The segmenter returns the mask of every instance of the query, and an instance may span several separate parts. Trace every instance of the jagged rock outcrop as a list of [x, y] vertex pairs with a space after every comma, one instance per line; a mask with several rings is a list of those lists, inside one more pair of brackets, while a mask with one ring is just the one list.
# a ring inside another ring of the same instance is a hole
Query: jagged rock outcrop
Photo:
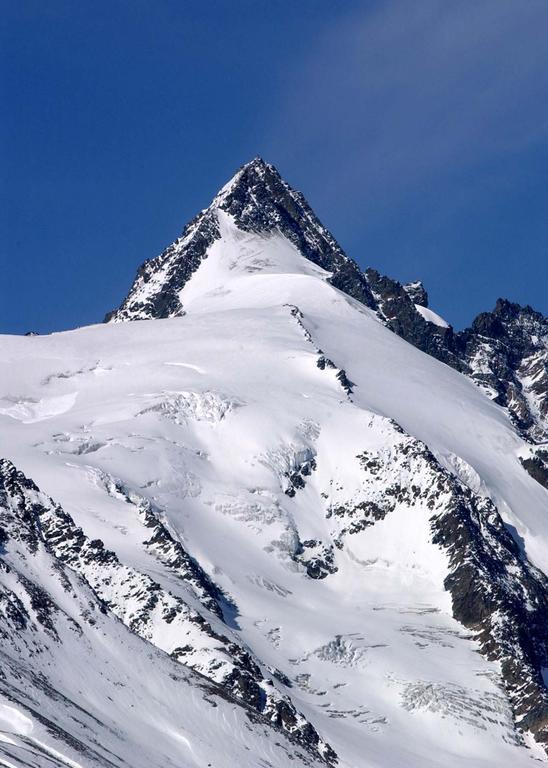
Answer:
[[432, 541], [444, 550], [448, 558], [449, 573], [445, 579], [445, 587], [451, 594], [454, 617], [474, 633], [485, 657], [500, 662], [502, 679], [513, 710], [517, 727], [522, 733], [531, 732], [538, 742], [548, 748], [548, 691], [543, 675], [548, 662], [548, 578], [530, 563], [508, 531], [495, 506], [489, 499], [479, 496], [441, 466], [428, 448], [419, 441], [406, 435], [396, 426], [393, 443], [378, 453], [367, 451], [357, 457], [365, 477], [361, 490], [348, 504], [330, 505], [328, 512], [336, 545], [342, 548], [346, 539], [381, 521], [397, 508], [428, 508]]
[[162, 512], [147, 499], [125, 485], [118, 479], [104, 473], [97, 473], [97, 478], [111, 497], [123, 499], [126, 503], [134, 507], [143, 521], [145, 527], [150, 530], [150, 536], [143, 543], [144, 547], [178, 576], [182, 582], [203, 606], [222, 620], [224, 607], [233, 610], [228, 599], [218, 588], [195, 559], [189, 555], [179, 540], [174, 537], [162, 520]]
[[545, 445], [537, 447], [532, 447], [529, 456], [521, 458], [521, 463], [528, 473], [541, 485], [548, 490], [548, 449]]
[[390, 329], [418, 348], [468, 376], [496, 402], [507, 409], [516, 426], [533, 442], [542, 442], [548, 435], [548, 319], [527, 305], [523, 307], [504, 299], [498, 300], [493, 311], [479, 314], [470, 327], [460, 332], [428, 321], [417, 310], [416, 305], [427, 307], [428, 298], [421, 283], [403, 285], [369, 268], [366, 274], [377, 305], [377, 310]]
[[518, 427], [534, 441], [543, 441], [548, 433], [548, 319], [528, 305], [524, 307], [500, 298], [493, 311], [480, 314], [473, 322], [471, 326], [457, 335], [456, 346], [459, 355], [466, 367], [466, 371], [479, 385], [487, 390], [496, 402], [507, 408]]
[[[159, 740], [149, 747], [145, 740], [146, 755], [137, 751], [137, 737], [131, 725], [125, 729], [125, 718], [144, 715], [145, 721], [160, 717], [159, 737], [166, 727], [162, 700], [182, 693], [179, 703], [186, 703], [186, 712], [177, 709], [174, 722], [188, 726], [188, 713], [198, 708], [203, 716], [220, 708], [232, 719], [234, 708], [241, 710], [243, 725], [248, 738], [255, 728], [259, 744], [265, 730], [271, 730], [276, 749], [280, 749], [284, 760], [278, 766], [294, 760], [301, 766], [316, 766], [334, 762], [334, 753], [319, 741], [316, 733], [285, 697], [277, 700], [255, 689], [253, 677], [242, 672], [246, 664], [254, 665], [238, 645], [229, 647], [236, 659], [229, 683], [222, 687], [191, 671], [133, 636], [113, 615], [108, 606], [90, 586], [87, 577], [94, 565], [104, 569], [105, 585], [119, 560], [97, 541], [89, 541], [68, 515], [8, 460], [0, 459], [0, 731], [0, 756], [10, 765], [52, 766], [83, 765], [93, 768], [130, 768], [151, 765], [151, 754], [159, 758], [153, 765], [174, 764], [169, 746]], [[149, 688], [145, 678], [142, 688], [130, 688], [136, 682], [119, 661], [127, 653], [127, 663], [143, 673], [143, 658], [158, 675]], [[159, 699], [146, 698], [146, 693], [157, 688], [161, 680]], [[183, 729], [172, 731], [186, 744]], [[243, 752], [250, 750], [247, 737], [241, 747]], [[143, 713], [135, 714], [142, 703], [147, 707]], [[195, 733], [201, 750], [206, 743]], [[226, 738], [236, 737], [228, 726]]]
[[403, 288], [413, 303], [427, 308], [429, 304], [428, 294], [425, 287], [421, 281], [413, 281], [403, 285]]
[[428, 298], [422, 283], [401, 284], [397, 281], [382, 275], [376, 270], [369, 268], [365, 272], [376, 303], [376, 309], [389, 328], [410, 343], [436, 358], [451, 365], [459, 370], [463, 368], [460, 359], [454, 351], [454, 333], [452, 328], [430, 322], [417, 310], [416, 305], [427, 307]]

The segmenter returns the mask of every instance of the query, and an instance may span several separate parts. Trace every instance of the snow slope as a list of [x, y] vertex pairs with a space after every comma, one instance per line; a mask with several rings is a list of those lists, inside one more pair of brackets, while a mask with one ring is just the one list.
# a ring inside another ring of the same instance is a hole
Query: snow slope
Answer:
[[0, 634], [2, 638], [0, 688], [0, 766], [30, 766], [53, 768], [157, 768], [237, 765], [248, 766], [265, 765], [283, 767], [290, 758], [299, 766], [318, 766], [312, 756], [278, 732], [270, 739], [271, 725], [244, 709], [221, 689], [169, 658], [125, 628], [106, 608], [81, 577], [55, 557], [44, 536], [42, 519], [55, 510], [48, 498], [7, 461], [0, 462]]
[[[205, 706], [188, 665], [221, 686], [237, 666], [226, 660], [246, 652], [269, 708], [286, 699], [302, 719], [284, 730], [301, 734], [309, 722], [346, 768], [527, 766], [545, 754], [530, 734], [528, 695], [543, 703], [542, 686], [524, 691], [504, 673], [509, 657], [523, 651], [512, 633], [517, 609], [510, 598], [493, 609], [488, 625], [458, 623], [453, 584], [460, 540], [448, 538], [444, 515], [459, 504], [471, 509], [485, 540], [505, 549], [500, 588], [533, 603], [543, 577], [521, 559], [548, 573], [547, 491], [526, 472], [519, 461], [526, 447], [506, 414], [465, 377], [398, 338], [370, 310], [329, 283], [330, 272], [309, 260], [280, 232], [258, 233], [239, 230], [229, 212], [216, 213], [220, 235], [178, 295], [184, 317], [89, 327], [45, 337], [1, 337], [0, 455], [7, 457], [70, 515], [90, 542], [99, 538], [126, 570], [119, 582], [99, 565], [68, 555], [52, 538], [49, 545], [76, 578], [83, 577], [110, 609], [99, 627], [86, 628], [87, 658], [68, 638], [51, 651], [56, 685], [105, 707], [115, 732], [122, 727], [123, 758], [128, 764], [205, 765], [206, 750], [211, 765], [286, 765], [278, 730], [245, 728], [237, 705]], [[14, 742], [39, 727], [28, 710], [12, 711], [0, 709], [0, 753], [15, 765], [24, 764]], [[177, 571], [165, 550], [150, 543], [144, 509], [194, 561], [213, 591]], [[115, 698], [114, 672], [88, 685], [79, 675], [97, 676], [106, 663], [127, 681], [123, 702]], [[174, 607], [175, 620], [142, 605], [142, 596], [154, 593]], [[150, 757], [142, 744], [160, 742], [163, 756]], [[39, 740], [59, 750], [56, 736], [39, 732]], [[37, 570], [34, 577], [51, 590], [49, 571]], [[49, 702], [49, 717], [63, 721], [62, 708]], [[65, 659], [76, 659], [77, 674], [62, 671]], [[227, 640], [211, 642], [203, 622]], [[201, 616], [200, 630], [187, 618], [192, 610]], [[497, 511], [514, 535], [509, 544]], [[141, 585], [128, 593], [127, 578]], [[188, 755], [199, 741], [200, 757]]]

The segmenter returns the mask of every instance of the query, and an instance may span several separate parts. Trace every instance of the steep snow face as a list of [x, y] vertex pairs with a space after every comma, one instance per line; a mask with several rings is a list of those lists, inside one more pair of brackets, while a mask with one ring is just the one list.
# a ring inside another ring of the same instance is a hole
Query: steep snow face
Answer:
[[[184, 667], [132, 633], [117, 621], [87, 582], [58, 558], [49, 543], [43, 522], [67, 515], [9, 462], [3, 459], [0, 463], [0, 610], [1, 664], [0, 687], [0, 763], [4, 766], [46, 766], [54, 768], [162, 768], [240, 765], [252, 768], [260, 764], [285, 767], [291, 759], [300, 768], [320, 766], [313, 756], [279, 731], [272, 738], [269, 721], [241, 707], [222, 689]], [[79, 553], [92, 563], [89, 551]], [[58, 532], [67, 533], [69, 529], [60, 525]]]
[[[238, 225], [246, 209], [214, 211], [216, 237], [191, 276], [174, 294], [185, 315], [170, 319], [108, 324], [45, 337], [3, 337], [0, 450], [61, 505], [69, 520], [40, 515], [42, 536], [54, 556], [75, 579], [79, 574], [108, 609], [104, 632], [110, 647], [117, 648], [117, 632], [130, 637], [138, 675], [159, 682], [174, 668], [183, 676], [191, 666], [276, 730], [249, 731], [249, 760], [256, 766], [286, 733], [299, 759], [335, 761], [348, 768], [526, 766], [547, 741], [548, 707], [542, 669], [548, 666], [546, 584], [548, 533], [545, 514], [548, 492], [522, 465], [528, 449], [505, 412], [465, 377], [392, 334], [373, 310], [333, 286], [333, 269], [305, 257], [300, 247], [279, 228], [260, 233]], [[85, 665], [98, 671], [102, 657], [93, 645]], [[141, 717], [127, 709], [127, 729], [139, 730]], [[193, 731], [202, 735], [212, 726], [195, 716]], [[37, 569], [35, 579], [47, 590], [50, 571]], [[156, 697], [141, 708], [156, 721]], [[218, 764], [246, 765], [235, 753]], [[171, 698], [162, 704], [174, 719], [177, 704]], [[220, 194], [230, 196], [238, 181]]]
[[284, 303], [284, 292], [287, 300], [288, 289], [282, 287], [282, 294], [277, 293], [281, 286], [296, 284], [297, 288], [300, 280], [311, 278], [329, 279], [330, 273], [302, 256], [297, 247], [278, 231], [259, 236], [243, 231], [237, 227], [232, 216], [220, 209], [215, 214], [219, 228], [219, 239], [211, 246], [208, 255], [193, 277], [180, 292], [179, 297], [187, 312], [202, 311], [206, 312], [215, 311], [220, 307], [224, 309], [242, 307], [242, 299], [246, 307], [262, 307], [265, 303], [265, 291], [270, 291], [268, 282], [272, 282], [271, 300], [274, 306]]

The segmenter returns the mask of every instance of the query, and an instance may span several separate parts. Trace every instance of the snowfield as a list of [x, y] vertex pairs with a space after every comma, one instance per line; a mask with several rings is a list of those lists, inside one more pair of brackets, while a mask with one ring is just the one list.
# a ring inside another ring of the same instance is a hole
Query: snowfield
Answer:
[[[85, 630], [78, 637], [67, 624], [56, 641], [38, 626], [43, 652], [4, 648], [13, 692], [0, 703], [0, 764], [10, 766], [277, 766], [320, 765], [326, 751], [307, 752], [280, 729], [268, 725], [268, 707], [256, 722], [236, 700], [205, 692], [203, 686], [223, 685], [232, 667], [230, 643], [244, 650], [260, 669], [262, 694], [273, 704], [285, 697], [338, 757], [340, 768], [526, 768], [545, 756], [530, 734], [516, 732], [514, 703], [502, 680], [500, 662], [481, 653], [478, 634], [453, 618], [452, 595], [444, 584], [453, 566], [449, 549], [434, 540], [432, 522], [448, 497], [444, 486], [438, 501], [429, 496], [436, 471], [479, 500], [490, 499], [532, 565], [548, 574], [548, 493], [519, 463], [527, 448], [506, 414], [468, 379], [394, 335], [371, 310], [327, 282], [328, 272], [305, 258], [281, 233], [260, 234], [241, 231], [229, 214], [219, 210], [220, 237], [179, 295], [184, 317], [92, 326], [44, 337], [1, 337], [0, 451], [73, 519], [89, 542], [99, 539], [119, 564], [99, 565], [67, 553], [53, 537], [42, 557], [26, 556], [25, 568]], [[175, 568], [172, 553], [152, 543], [147, 509], [177, 551], [179, 544], [204, 574], [194, 582]], [[101, 599], [109, 606], [92, 624], [82, 624], [76, 602]], [[78, 599], [55, 583], [50, 558], [61, 557]], [[78, 752], [65, 734], [76, 734], [111, 755]], [[160, 595], [158, 606], [139, 618], [143, 590]], [[50, 697], [32, 681], [38, 673], [63, 697]], [[7, 542], [5, 559], [18, 567], [16, 553]], [[59, 726], [59, 733], [43, 725], [37, 711]], [[428, 322], [444, 323], [428, 309]], [[216, 635], [203, 633], [202, 618]], [[178, 618], [165, 618], [168, 605]]]

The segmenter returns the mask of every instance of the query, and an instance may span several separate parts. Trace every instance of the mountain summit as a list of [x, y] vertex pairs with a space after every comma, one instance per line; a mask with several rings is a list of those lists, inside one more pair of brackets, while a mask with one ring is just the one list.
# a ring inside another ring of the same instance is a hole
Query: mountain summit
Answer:
[[281, 177], [275, 167], [257, 157], [242, 167], [215, 197], [209, 207], [198, 214], [184, 229], [181, 236], [156, 258], [145, 262], [140, 268], [128, 295], [119, 308], [104, 318], [108, 322], [180, 316], [185, 311], [180, 299], [180, 292], [208, 254], [212, 245], [222, 237], [218, 213], [225, 213], [239, 230], [249, 233], [264, 234], [279, 232], [307, 259], [331, 273], [330, 282], [368, 306], [373, 307], [374, 303], [367, 281], [358, 265], [346, 256], [334, 238], [320, 222], [301, 193], [295, 191]]
[[[257, 157], [241, 167], [217, 194], [208, 208], [202, 211], [185, 227], [181, 236], [156, 258], [146, 261], [139, 269], [131, 289], [119, 308], [106, 316], [105, 322], [166, 318], [184, 315], [189, 295], [183, 295], [183, 290], [206, 259], [221, 260], [227, 252], [226, 239], [234, 241], [230, 234], [242, 233], [232, 252], [232, 267], [221, 278], [209, 267], [207, 280], [213, 280], [210, 290], [224, 291], [223, 284], [235, 275], [234, 265], [244, 260], [243, 252], [256, 254], [246, 266], [248, 271], [267, 271], [272, 265], [272, 237], [277, 235], [295, 247], [292, 255], [287, 255], [277, 267], [279, 271], [300, 272], [303, 259], [323, 269], [329, 283], [377, 313], [378, 317], [394, 332], [421, 350], [470, 377], [508, 411], [519, 429], [536, 443], [548, 440], [546, 417], [548, 413], [548, 320], [534, 310], [499, 299], [493, 313], [481, 313], [467, 330], [456, 333], [447, 322], [428, 307], [428, 294], [420, 281], [403, 285], [371, 268], [364, 271], [345, 253], [332, 235], [318, 219], [302, 194], [285, 182], [274, 166]], [[255, 242], [242, 249], [242, 240], [246, 235]], [[266, 250], [269, 256], [261, 261], [258, 255]], [[206, 292], [205, 274], [200, 282]]]

